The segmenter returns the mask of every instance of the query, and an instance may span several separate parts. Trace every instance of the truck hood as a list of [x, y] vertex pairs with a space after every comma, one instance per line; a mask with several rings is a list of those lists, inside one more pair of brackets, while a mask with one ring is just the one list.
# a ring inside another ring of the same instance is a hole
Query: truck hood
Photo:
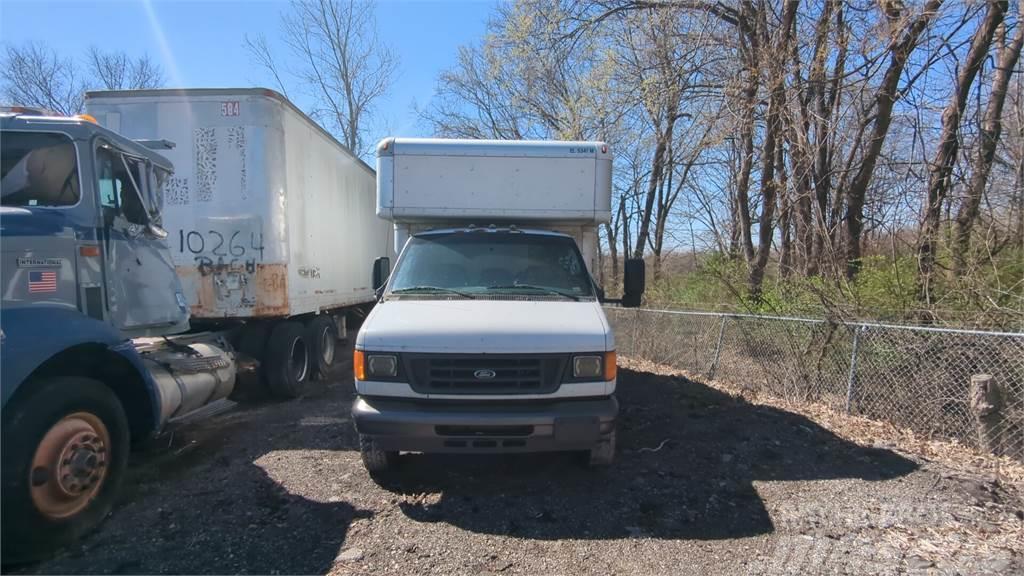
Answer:
[[569, 353], [614, 350], [614, 340], [602, 309], [598, 302], [478, 300], [393, 300], [378, 304], [365, 321], [357, 337], [356, 347], [376, 351], [462, 353]]

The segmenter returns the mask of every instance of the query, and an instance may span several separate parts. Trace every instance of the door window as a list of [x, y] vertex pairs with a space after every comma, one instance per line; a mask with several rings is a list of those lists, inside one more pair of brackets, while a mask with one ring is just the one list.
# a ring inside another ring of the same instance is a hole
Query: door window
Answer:
[[145, 225], [148, 221], [146, 210], [141, 199], [144, 193], [140, 188], [146, 186], [142, 176], [145, 172], [142, 161], [117, 153], [110, 148], [102, 147], [97, 151], [98, 169], [98, 185], [101, 204], [105, 210], [122, 216], [131, 224]]

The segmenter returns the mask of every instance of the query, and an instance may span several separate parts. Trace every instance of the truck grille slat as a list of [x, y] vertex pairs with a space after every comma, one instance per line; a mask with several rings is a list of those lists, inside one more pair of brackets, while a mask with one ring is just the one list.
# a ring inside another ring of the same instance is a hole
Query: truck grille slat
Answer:
[[417, 392], [443, 394], [528, 394], [547, 393], [557, 389], [568, 356], [560, 355], [438, 355], [418, 354], [408, 357], [411, 385]]

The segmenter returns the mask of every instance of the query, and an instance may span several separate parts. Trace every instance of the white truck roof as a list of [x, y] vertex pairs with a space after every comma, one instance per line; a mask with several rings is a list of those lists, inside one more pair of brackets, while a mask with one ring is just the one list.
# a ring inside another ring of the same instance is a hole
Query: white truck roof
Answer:
[[397, 222], [462, 221], [479, 223], [537, 221], [593, 223], [607, 222], [610, 218], [612, 155], [604, 142], [558, 141], [518, 141], [394, 138], [385, 138], [377, 146], [377, 216]]

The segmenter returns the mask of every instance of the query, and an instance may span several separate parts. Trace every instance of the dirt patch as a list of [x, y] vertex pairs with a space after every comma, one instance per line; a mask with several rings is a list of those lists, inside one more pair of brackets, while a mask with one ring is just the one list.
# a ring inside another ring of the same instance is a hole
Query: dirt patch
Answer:
[[628, 360], [620, 371], [619, 394], [622, 406], [618, 462], [611, 469], [590, 472], [570, 454], [471, 457], [405, 455], [400, 478], [384, 486], [373, 483], [361, 466], [349, 414], [353, 391], [345, 369], [302, 399], [241, 409], [182, 431], [160, 453], [135, 456], [125, 497], [102, 527], [78, 545], [47, 562], [22, 569], [32, 573], [554, 574], [861, 573], [947, 572], [1011, 573], [1024, 571], [1024, 512], [1018, 486], [998, 478], [966, 474], [960, 468], [879, 442], [865, 443], [821, 425], [804, 415], [689, 380], [677, 374], [638, 371]]

